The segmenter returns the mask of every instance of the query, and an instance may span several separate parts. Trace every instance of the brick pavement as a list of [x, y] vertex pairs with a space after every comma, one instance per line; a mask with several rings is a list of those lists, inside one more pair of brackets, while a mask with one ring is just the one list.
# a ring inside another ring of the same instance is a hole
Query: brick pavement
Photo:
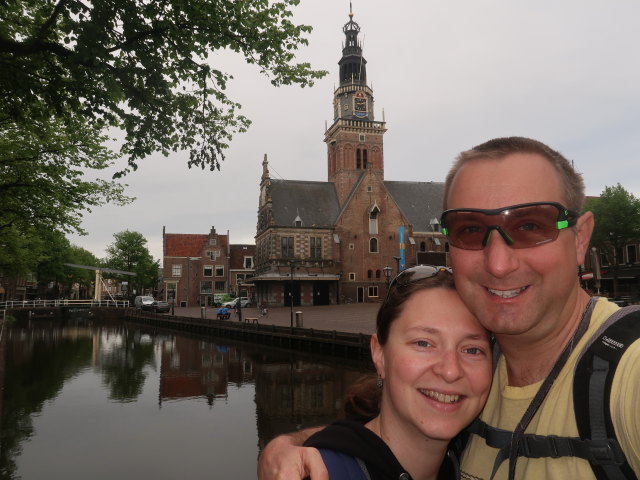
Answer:
[[[333, 330], [352, 333], [360, 333], [371, 334], [375, 332], [375, 320], [380, 303], [364, 303], [359, 304], [293, 307], [294, 327], [296, 320], [295, 312], [301, 311], [303, 315], [303, 327], [324, 330]], [[257, 308], [242, 308], [242, 318], [259, 318], [259, 323], [267, 325], [290, 326], [291, 320], [291, 307], [273, 307], [268, 309], [267, 317], [261, 317]], [[201, 307], [175, 307], [176, 316], [201, 317]], [[206, 307], [205, 312], [206, 318], [216, 318], [216, 308]], [[237, 321], [235, 314], [232, 310], [230, 321]]]

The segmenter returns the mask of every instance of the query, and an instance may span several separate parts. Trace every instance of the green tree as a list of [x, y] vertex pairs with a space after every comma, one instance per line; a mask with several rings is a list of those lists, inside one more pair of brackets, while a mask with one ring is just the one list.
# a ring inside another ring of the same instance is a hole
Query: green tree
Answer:
[[[80, 292], [81, 298], [88, 298], [92, 292], [92, 287], [95, 283], [95, 271], [70, 267], [67, 267], [67, 277], [71, 284], [76, 283], [80, 284]], [[100, 261], [94, 254], [87, 250], [76, 245], [71, 245], [68, 252], [67, 263], [96, 267], [100, 266]]]
[[601, 253], [605, 254], [613, 272], [613, 295], [618, 296], [618, 266], [621, 261], [620, 255], [622, 248], [628, 243], [637, 242], [640, 238], [640, 200], [625, 189], [619, 183], [614, 187], [606, 187], [600, 196], [587, 199], [583, 210], [593, 212], [595, 219], [595, 228], [591, 240], [591, 244], [599, 249]]
[[77, 231], [82, 233], [81, 224], [83, 212], [90, 211], [92, 207], [106, 203], [120, 205], [132, 200], [123, 194], [123, 185], [102, 180], [89, 181], [85, 179], [87, 170], [102, 170], [112, 163], [114, 155], [100, 143], [105, 139], [95, 128], [87, 128], [83, 122], [71, 117], [65, 122], [57, 120], [18, 123], [9, 119], [0, 120], [0, 215], [0, 263], [0, 267], [17, 274], [31, 272], [39, 258], [40, 250], [32, 246], [24, 252], [23, 245], [37, 243], [37, 238], [47, 238], [53, 231], [66, 232]]
[[79, 0], [31, 0], [27, 2], [0, 2], [0, 124], [50, 123], [52, 118], [77, 122], [79, 117], [86, 124], [82, 131], [115, 127], [127, 133], [120, 152], [127, 155], [130, 168], [137, 169], [137, 162], [154, 151], [190, 150], [189, 165], [219, 169], [224, 150], [234, 134], [245, 130], [251, 122], [236, 112], [240, 105], [226, 95], [225, 90], [231, 75], [217, 64], [213, 52], [227, 50], [237, 52], [270, 78], [272, 85], [295, 84], [306, 86], [327, 73], [312, 70], [308, 63], [296, 63], [295, 52], [304, 44], [312, 27], [291, 23], [291, 10], [299, 1], [179, 0], [148, 1], [132, 0], [105, 0], [90, 2]]
[[106, 267], [136, 273], [136, 277], [128, 277], [129, 285], [138, 292], [141, 293], [148, 289], [155, 289], [159, 279], [159, 260], [154, 261], [147, 247], [147, 241], [141, 233], [128, 230], [114, 234], [115, 241], [107, 247], [106, 251], [108, 256], [105, 262]]
[[64, 234], [58, 231], [51, 231], [45, 233], [41, 238], [46, 247], [43, 249], [41, 258], [35, 270], [39, 286], [39, 290], [42, 296], [47, 290], [47, 284], [53, 281], [54, 285], [53, 297], [56, 298], [62, 295], [68, 296], [71, 286], [71, 282], [67, 275], [65, 264], [68, 260], [71, 246]]
[[0, 229], [0, 272], [5, 275], [11, 277], [19, 276], [34, 271], [44, 255], [44, 243], [39, 235], [42, 233], [35, 228], [30, 226], [21, 230], [13, 225]]

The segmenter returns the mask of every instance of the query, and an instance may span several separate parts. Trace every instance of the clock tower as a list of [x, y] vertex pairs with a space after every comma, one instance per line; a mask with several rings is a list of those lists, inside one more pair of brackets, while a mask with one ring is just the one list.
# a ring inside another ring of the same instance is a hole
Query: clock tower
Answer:
[[383, 180], [384, 169], [383, 156], [383, 136], [386, 130], [385, 122], [374, 121], [374, 101], [372, 89], [367, 85], [366, 62], [362, 54], [362, 46], [358, 39], [360, 27], [353, 19], [353, 11], [349, 12], [349, 20], [344, 26], [345, 41], [342, 51], [342, 57], [339, 62], [339, 85], [334, 94], [334, 123], [324, 132], [328, 150], [328, 180], [335, 184], [341, 206], [356, 182], [363, 172], [368, 171], [375, 173]]

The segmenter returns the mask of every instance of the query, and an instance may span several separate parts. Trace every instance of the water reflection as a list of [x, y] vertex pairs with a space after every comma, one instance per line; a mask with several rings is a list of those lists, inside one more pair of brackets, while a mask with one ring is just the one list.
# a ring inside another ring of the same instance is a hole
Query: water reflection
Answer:
[[72, 318], [60, 320], [34, 320], [15, 324], [3, 333], [0, 345], [0, 381], [3, 387], [1, 411], [0, 475], [4, 478], [82, 478], [131, 478], [135, 477], [174, 478], [187, 474], [192, 478], [219, 478], [225, 474], [254, 479], [256, 458], [260, 448], [277, 433], [330, 421], [338, 415], [344, 389], [369, 366], [355, 362], [335, 361], [320, 357], [215, 339], [202, 338], [95, 319]]

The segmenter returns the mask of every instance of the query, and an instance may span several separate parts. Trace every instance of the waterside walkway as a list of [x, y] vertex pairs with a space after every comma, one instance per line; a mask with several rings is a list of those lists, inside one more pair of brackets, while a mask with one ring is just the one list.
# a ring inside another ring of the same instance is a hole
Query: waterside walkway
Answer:
[[[125, 314], [128, 321], [164, 328], [224, 337], [290, 349], [328, 354], [354, 358], [368, 359], [370, 355], [369, 346], [370, 334], [375, 331], [375, 317], [379, 304], [352, 304], [340, 306], [330, 306], [306, 307], [294, 310], [294, 326], [291, 327], [291, 308], [270, 308], [267, 316], [260, 316], [258, 310], [249, 308], [242, 309], [243, 322], [239, 322], [234, 312], [229, 320], [217, 320], [216, 309], [195, 307], [189, 308], [176, 308], [173, 314], [157, 314], [130, 308]], [[301, 318], [296, 312], [302, 312]]]
[[[311, 329], [370, 334], [375, 333], [375, 324], [376, 316], [380, 303], [362, 303], [357, 304], [299, 307], [293, 307], [293, 325], [296, 326], [296, 312], [302, 312], [303, 327]], [[268, 309], [267, 317], [261, 317], [258, 308], [242, 308], [242, 318], [258, 318], [258, 322], [263, 325], [273, 325], [287, 327], [291, 326], [291, 307], [274, 307]], [[201, 318], [201, 307], [177, 307], [174, 312], [176, 316], [193, 317]], [[205, 314], [207, 319], [216, 319], [216, 308], [206, 307]], [[231, 316], [229, 322], [238, 321], [235, 313], [230, 309]]]

